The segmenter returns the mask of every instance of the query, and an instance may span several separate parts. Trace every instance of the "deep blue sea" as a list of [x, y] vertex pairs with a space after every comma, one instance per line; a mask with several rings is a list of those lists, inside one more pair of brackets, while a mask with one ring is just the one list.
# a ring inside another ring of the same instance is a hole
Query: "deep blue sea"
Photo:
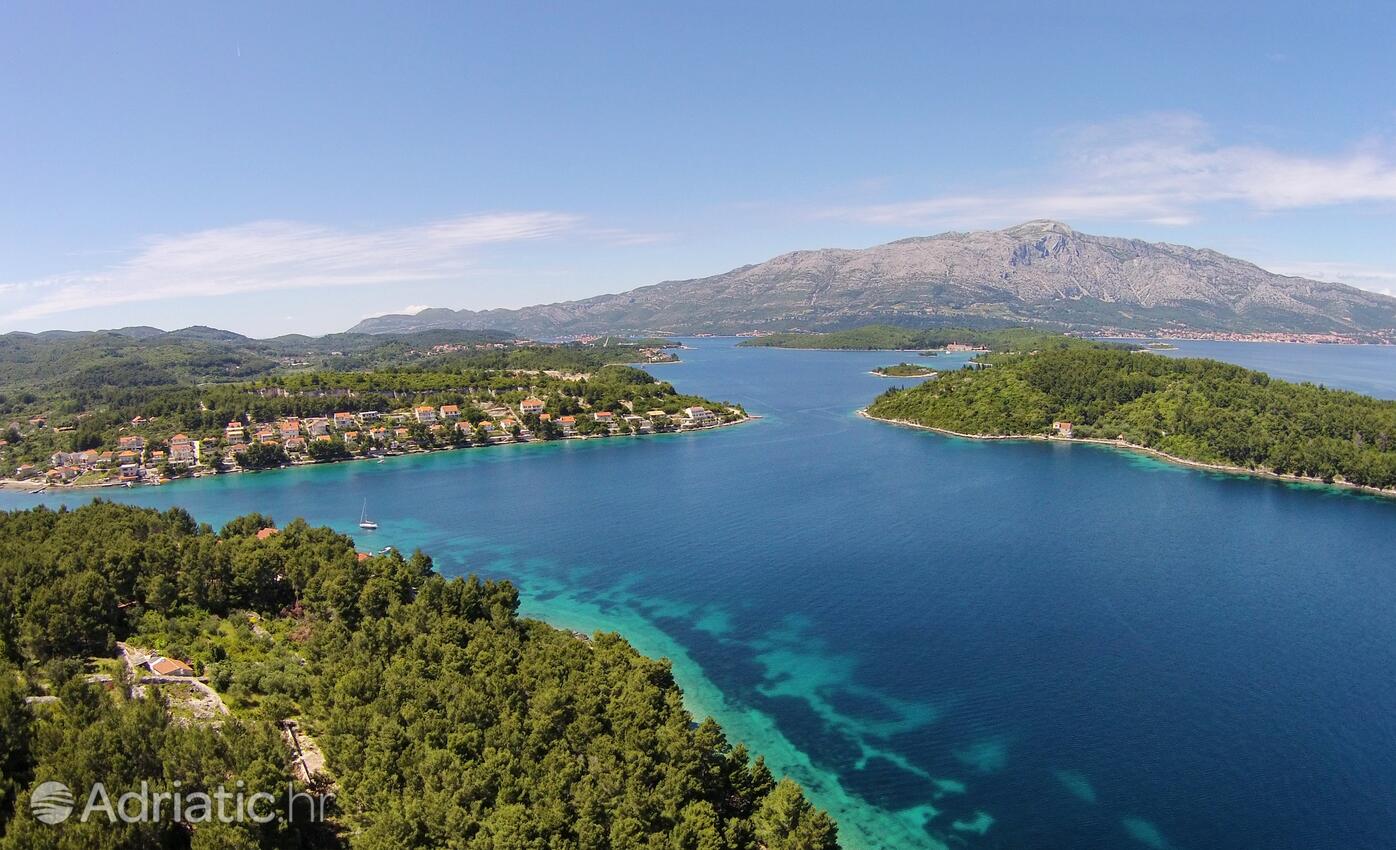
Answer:
[[[739, 349], [733, 340], [694, 340], [682, 363], [652, 369], [685, 391], [741, 402], [762, 420], [709, 433], [493, 448], [203, 480], [121, 492], [122, 500], [160, 507], [179, 505], [212, 523], [252, 510], [332, 525], [371, 547], [423, 548], [447, 574], [476, 571], [517, 581], [528, 613], [571, 628], [620, 630], [645, 653], [669, 657], [695, 711], [713, 715], [836, 814], [849, 848], [1380, 848], [1396, 848], [1396, 501], [1178, 468], [1109, 448], [1037, 443], [978, 443], [861, 420], [854, 412], [892, 382], [867, 372], [906, 355]], [[1396, 398], [1396, 348], [1181, 343], [1179, 354], [1216, 356], [1290, 377]], [[383, 530], [366, 535], [355, 528], [364, 498]], [[8, 492], [0, 507], [25, 507], [41, 498]]]

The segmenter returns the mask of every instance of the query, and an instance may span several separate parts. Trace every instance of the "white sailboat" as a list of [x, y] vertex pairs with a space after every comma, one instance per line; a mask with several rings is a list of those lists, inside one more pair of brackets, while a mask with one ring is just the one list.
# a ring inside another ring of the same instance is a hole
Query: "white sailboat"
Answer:
[[365, 499], [362, 513], [361, 514], [361, 519], [359, 523], [360, 528], [368, 530], [377, 530], [379, 526], [376, 522], [368, 518], [366, 510], [366, 499]]

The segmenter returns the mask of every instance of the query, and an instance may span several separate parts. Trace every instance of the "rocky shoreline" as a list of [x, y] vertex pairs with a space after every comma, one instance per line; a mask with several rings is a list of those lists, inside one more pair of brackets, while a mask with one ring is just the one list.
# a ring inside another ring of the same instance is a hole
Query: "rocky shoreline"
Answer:
[[1341, 481], [1326, 481], [1316, 478], [1276, 473], [1264, 470], [1198, 461], [1180, 457], [1149, 447], [1118, 440], [1095, 438], [1052, 436], [1039, 434], [993, 435], [963, 433], [915, 422], [875, 416], [865, 408], [857, 411], [858, 415], [871, 420], [893, 425], [931, 431], [946, 436], [985, 441], [1040, 441], [1097, 445], [1144, 454], [1173, 464], [1203, 471], [1266, 479], [1353, 491], [1396, 500], [1396, 489], [1383, 489]]

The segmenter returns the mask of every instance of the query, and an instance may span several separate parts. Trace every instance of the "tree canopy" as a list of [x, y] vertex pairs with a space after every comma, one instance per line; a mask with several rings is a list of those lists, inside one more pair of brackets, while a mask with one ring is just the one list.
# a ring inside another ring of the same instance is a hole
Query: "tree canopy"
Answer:
[[[179, 510], [160, 512], [98, 501], [72, 511], [42, 508], [0, 516], [0, 848], [297, 847], [632, 850], [827, 850], [837, 847], [836, 827], [790, 780], [778, 780], [710, 719], [694, 724], [667, 662], [644, 658], [615, 633], [587, 640], [517, 615], [518, 593], [508, 582], [439, 576], [423, 553], [361, 555], [348, 537], [297, 520], [270, 534], [271, 518], [249, 514], [216, 531]], [[27, 813], [28, 791], [52, 778], [80, 788], [100, 778], [113, 788], [170, 788], [177, 779], [186, 790], [237, 781], [281, 794], [290, 780], [289, 756], [273, 723], [288, 717], [319, 740], [336, 787], [338, 810], [329, 825], [247, 824], [190, 831], [170, 825], [41, 825]], [[84, 673], [111, 657], [115, 640], [137, 643], [189, 662], [233, 707], [223, 725], [177, 721], [153, 687], [145, 697], [128, 696], [124, 671], [107, 690]], [[23, 697], [38, 692], [58, 699], [29, 706]]]
[[1076, 436], [1123, 440], [1185, 459], [1379, 488], [1396, 488], [1396, 403], [1306, 383], [1297, 384], [1274, 379], [1264, 373], [1212, 360], [1171, 358], [1153, 354], [1100, 350], [1063, 350], [991, 358], [989, 367], [945, 373], [914, 388], [888, 390], [868, 408], [872, 415], [977, 435], [1046, 435], [1055, 421], [1071, 421]]

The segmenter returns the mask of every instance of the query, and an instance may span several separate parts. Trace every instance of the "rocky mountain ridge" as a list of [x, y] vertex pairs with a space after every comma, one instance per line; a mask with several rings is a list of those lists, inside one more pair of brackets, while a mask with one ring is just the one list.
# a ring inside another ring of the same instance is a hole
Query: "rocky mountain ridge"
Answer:
[[921, 325], [1033, 323], [1078, 330], [1266, 332], [1377, 334], [1396, 328], [1396, 299], [1341, 284], [1280, 275], [1212, 250], [1081, 233], [1058, 221], [1039, 220], [996, 231], [953, 232], [905, 239], [864, 249], [799, 250], [711, 277], [660, 283], [616, 294], [513, 310], [457, 311], [435, 308], [417, 314], [375, 317], [359, 323], [351, 331], [377, 333], [443, 328], [496, 328], [536, 337], [591, 333], [718, 333], [837, 328], [872, 322]]

